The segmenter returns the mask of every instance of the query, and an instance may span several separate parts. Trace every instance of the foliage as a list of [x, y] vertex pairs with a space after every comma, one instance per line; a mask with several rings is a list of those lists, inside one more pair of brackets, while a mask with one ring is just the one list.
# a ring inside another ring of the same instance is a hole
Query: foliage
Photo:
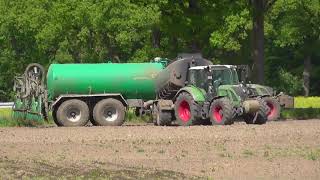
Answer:
[[236, 3], [240, 6], [238, 8], [237, 6], [237, 11], [228, 11], [224, 14], [226, 14], [223, 19], [224, 25], [222, 26], [211, 34], [210, 41], [211, 45], [215, 48], [225, 49], [227, 51], [240, 51], [240, 50], [248, 38], [250, 30], [252, 29], [251, 17], [250, 12], [246, 5], [247, 4], [242, 1], [240, 1]]
[[47, 122], [43, 120], [41, 121], [26, 120], [22, 119], [13, 119], [12, 116], [12, 110], [10, 109], [0, 109], [0, 127], [26, 127], [24, 126], [33, 127], [37, 126], [53, 124], [53, 121], [51, 121]]
[[0, 120], [7, 120], [11, 118], [11, 109], [0, 109]]
[[[28, 63], [37, 62], [48, 68], [51, 63], [99, 63], [108, 61], [119, 62], [144, 62], [156, 57], [175, 58], [180, 52], [201, 52], [207, 58], [217, 63], [228, 64], [252, 64], [252, 5], [246, 0], [233, 1], [225, 0], [204, 0], [200, 1], [190, 0], [177, 1], [161, 0], [144, 0], [130, 1], [102, 0], [98, 1], [92, 0], [83, 1], [69, 0], [26, 0], [20, 1], [0, 0], [0, 101], [6, 101], [13, 100], [12, 88], [14, 76], [22, 73]], [[320, 33], [319, 24], [320, 5], [318, 0], [277, 0], [265, 14], [265, 53], [266, 59], [265, 70], [267, 75], [266, 84], [294, 95], [301, 95], [303, 60], [306, 56], [311, 56], [313, 66], [311, 74], [311, 95], [319, 95], [320, 62], [316, 61], [320, 56], [319, 49], [320, 45], [319, 40]], [[274, 1], [264, 0], [269, 3]]]
[[278, 84], [276, 84], [276, 87], [278, 90], [279, 91], [285, 92], [292, 95], [297, 94], [302, 91], [302, 86], [301, 88], [302, 80], [300, 79], [296, 76], [282, 69], [281, 69], [278, 71], [279, 75]]
[[150, 115], [136, 116], [134, 110], [134, 108], [132, 108], [128, 110], [126, 116], [125, 121], [131, 123], [138, 123], [145, 122], [149, 123], [152, 122], [151, 116]]
[[313, 119], [320, 118], [320, 97], [294, 97], [294, 109], [283, 109], [281, 113], [281, 117], [285, 119]]
[[270, 20], [273, 26], [272, 33], [276, 36], [275, 44], [281, 47], [291, 46], [292, 47], [297, 47], [302, 50], [309, 51], [314, 51], [315, 45], [319, 43], [319, 39], [320, 31], [319, 26], [320, 20], [319, 16], [320, 8], [320, 2], [317, 0], [306, 0], [302, 1], [298, 0], [278, 0], [275, 4], [269, 16]]
[[297, 119], [301, 120], [312, 119], [319, 119], [320, 117], [320, 109], [310, 108], [306, 108], [308, 109], [286, 109], [282, 110], [281, 114], [281, 118], [284, 119]]
[[[290, 71], [291, 74], [302, 77], [304, 60], [311, 59], [311, 64], [313, 64], [311, 74], [311, 95], [316, 95], [320, 92], [316, 90], [319, 86], [315, 86], [319, 81], [319, 74], [315, 73], [319, 67], [319, 62], [315, 60], [320, 57], [320, 54], [318, 50], [320, 45], [320, 31], [319, 27], [320, 19], [320, 2], [317, 0], [306, 0], [302, 1], [298, 0], [277, 0], [272, 9], [266, 18], [268, 23], [267, 33], [268, 35], [270, 45], [268, 51], [279, 58], [278, 63], [282, 66], [286, 67], [286, 71]], [[302, 94], [296, 92], [295, 95]]]

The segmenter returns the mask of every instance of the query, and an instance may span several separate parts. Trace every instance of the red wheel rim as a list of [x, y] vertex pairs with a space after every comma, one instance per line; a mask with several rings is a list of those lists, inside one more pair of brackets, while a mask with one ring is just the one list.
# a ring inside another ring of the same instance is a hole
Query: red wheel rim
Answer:
[[223, 116], [221, 112], [222, 111], [222, 107], [221, 106], [217, 106], [213, 108], [213, 112], [211, 113], [213, 113], [213, 117], [214, 117], [216, 122], [219, 123], [221, 123], [223, 118]]
[[268, 102], [267, 105], [268, 106], [270, 110], [267, 115], [269, 118], [269, 116], [273, 116], [276, 112], [276, 109], [272, 103]]
[[191, 114], [190, 107], [187, 101], [182, 101], [179, 106], [178, 112], [180, 119], [184, 122], [188, 122], [191, 118]]

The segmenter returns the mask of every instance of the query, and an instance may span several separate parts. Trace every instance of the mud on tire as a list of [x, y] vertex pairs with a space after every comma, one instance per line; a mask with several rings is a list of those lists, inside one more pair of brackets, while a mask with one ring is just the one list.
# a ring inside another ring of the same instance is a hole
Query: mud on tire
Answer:
[[112, 98], [108, 98], [100, 101], [96, 104], [93, 110], [93, 114], [94, 124], [100, 126], [120, 126], [124, 123], [125, 113], [125, 108], [123, 104], [118, 100]]
[[201, 123], [200, 120], [201, 119], [195, 116], [198, 114], [196, 107], [196, 103], [193, 98], [189, 93], [183, 92], [176, 98], [174, 109], [175, 113], [176, 121], [179, 125], [185, 126], [196, 125]]
[[84, 101], [76, 99], [71, 99], [63, 102], [58, 108], [56, 113], [54, 112], [53, 116], [56, 116], [55, 121], [56, 122], [58, 126], [65, 126], [69, 127], [76, 126], [83, 126], [87, 124], [89, 120], [89, 108], [88, 106]]
[[210, 106], [209, 115], [212, 125], [230, 125], [234, 123], [233, 105], [231, 103], [229, 99], [225, 98], [221, 98], [213, 101]]

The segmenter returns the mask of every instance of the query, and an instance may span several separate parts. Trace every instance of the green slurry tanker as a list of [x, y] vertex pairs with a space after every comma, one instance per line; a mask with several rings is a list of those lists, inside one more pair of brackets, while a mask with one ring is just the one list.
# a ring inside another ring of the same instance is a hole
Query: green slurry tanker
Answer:
[[16, 77], [14, 89], [16, 93], [16, 99], [14, 107], [14, 116], [18, 118], [25, 118], [34, 119], [47, 118], [50, 110], [52, 111], [52, 115], [55, 122], [58, 126], [82, 126], [87, 124], [90, 119], [94, 125], [112, 126], [117, 125], [122, 125], [124, 121], [126, 111], [128, 107], [135, 107], [143, 109], [144, 102], [155, 99], [155, 83], [154, 78], [165, 66], [167, 62], [159, 60], [149, 63], [128, 63], [118, 64], [114, 63], [92, 64], [54, 64], [50, 65], [46, 78], [43, 67], [37, 64], [32, 64], [27, 67], [25, 72], [21, 77]]
[[15, 78], [15, 85], [16, 99], [14, 107], [14, 116], [18, 118], [25, 118], [34, 119], [47, 118], [50, 111], [56, 124], [60, 126], [85, 126], [90, 120], [93, 125], [110, 126], [118, 126], [123, 124], [125, 120], [125, 114], [128, 108], [136, 108], [136, 114], [142, 115], [146, 112], [151, 112], [155, 125], [170, 125], [174, 123], [181, 125], [189, 125], [204, 124], [225, 125], [232, 124], [234, 120], [240, 117], [250, 124], [264, 124], [267, 120], [269, 109], [266, 103], [262, 97], [251, 93], [250, 88], [239, 82], [235, 66], [221, 65], [214, 65], [209, 61], [197, 55], [183, 55], [170, 63], [165, 59], [157, 58], [149, 63], [114, 63], [92, 64], [51, 64], [46, 75], [42, 66], [35, 64], [30, 64], [23, 75]]

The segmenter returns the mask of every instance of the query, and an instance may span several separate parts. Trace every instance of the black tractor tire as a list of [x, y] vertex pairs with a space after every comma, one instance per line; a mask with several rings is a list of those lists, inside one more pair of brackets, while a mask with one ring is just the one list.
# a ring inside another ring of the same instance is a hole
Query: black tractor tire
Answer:
[[258, 111], [258, 112], [251, 114], [246, 114], [244, 115], [244, 119], [247, 124], [257, 124], [261, 125], [266, 123], [268, 120], [267, 115], [269, 111], [269, 107], [268, 107], [266, 102], [262, 99], [260, 98], [255, 99], [259, 101], [259, 103], [260, 107]]
[[172, 123], [172, 111], [168, 110], [160, 110], [158, 106], [156, 105], [154, 105], [153, 112], [152, 114], [153, 118], [154, 125], [159, 126], [170, 126]]
[[201, 119], [195, 116], [198, 114], [196, 107], [196, 103], [193, 98], [190, 94], [186, 92], [183, 92], [179, 94], [175, 102], [174, 109], [176, 120], [177, 124], [184, 126], [196, 125], [200, 124]]
[[94, 124], [101, 126], [120, 126], [124, 123], [125, 115], [125, 111], [126, 111], [125, 107], [119, 100], [111, 98], [107, 98], [100, 101], [96, 104], [93, 110], [93, 114]]
[[52, 117], [56, 125], [60, 127], [61, 126], [63, 125], [58, 121], [57, 116], [57, 108], [54, 108], [52, 111]]
[[280, 103], [275, 99], [271, 97], [267, 97], [263, 98], [269, 108], [269, 111], [267, 115], [268, 121], [272, 121], [279, 120], [280, 118], [280, 114], [281, 110]]
[[233, 106], [229, 99], [225, 98], [221, 98], [219, 99], [213, 100], [213, 101], [210, 106], [209, 116], [211, 121], [212, 125], [230, 125], [234, 123], [234, 115]]
[[56, 114], [58, 125], [61, 124], [61, 126], [71, 127], [80, 126], [84, 126], [88, 123], [90, 114], [89, 112], [89, 108], [88, 106], [84, 101], [76, 99], [65, 100], [58, 108]]

